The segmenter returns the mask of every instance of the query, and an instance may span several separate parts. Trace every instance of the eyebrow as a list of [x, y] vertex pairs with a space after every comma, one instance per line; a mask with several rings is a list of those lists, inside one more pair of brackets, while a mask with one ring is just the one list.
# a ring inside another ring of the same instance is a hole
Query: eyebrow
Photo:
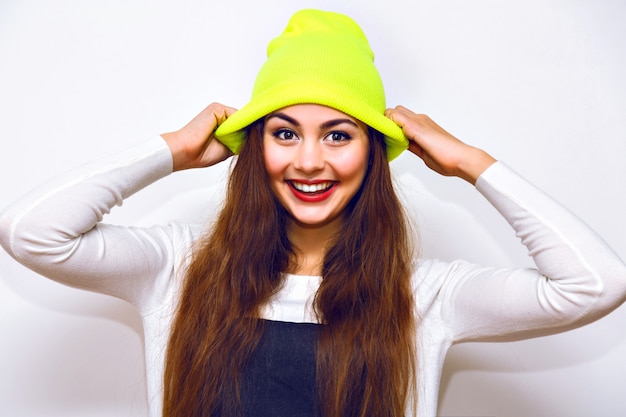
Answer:
[[[343, 123], [347, 123], [353, 126], [359, 128], [358, 124], [351, 119], [347, 118], [341, 118], [329, 120], [321, 124], [320, 127], [322, 129], [327, 129], [339, 125]], [[266, 121], [271, 119], [275, 117], [283, 120], [297, 127], [300, 127], [300, 123], [295, 119], [285, 114], [280, 112], [270, 114], [267, 118]]]

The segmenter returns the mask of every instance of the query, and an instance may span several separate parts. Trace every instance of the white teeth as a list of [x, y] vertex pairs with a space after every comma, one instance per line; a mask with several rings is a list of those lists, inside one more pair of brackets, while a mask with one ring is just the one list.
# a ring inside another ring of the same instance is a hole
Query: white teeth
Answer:
[[318, 192], [326, 189], [330, 187], [332, 184], [331, 182], [327, 182], [315, 184], [306, 184], [294, 182], [292, 182], [293, 186], [300, 191], [308, 193]]

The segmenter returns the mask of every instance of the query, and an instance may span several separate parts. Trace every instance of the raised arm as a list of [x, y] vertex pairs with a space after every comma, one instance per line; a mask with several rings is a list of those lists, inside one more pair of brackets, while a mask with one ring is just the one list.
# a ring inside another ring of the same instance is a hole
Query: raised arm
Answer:
[[407, 109], [400, 107], [388, 111], [388, 115], [402, 127], [410, 142], [410, 150], [421, 158], [431, 168], [440, 174], [458, 176], [473, 184], [507, 220], [532, 257], [537, 268], [503, 269], [476, 266], [463, 261], [449, 263], [425, 262], [420, 275], [430, 281], [431, 288], [438, 288], [433, 304], [454, 341], [509, 340], [550, 334], [580, 326], [602, 317], [622, 304], [626, 298], [626, 265], [598, 235], [570, 211], [518, 175], [502, 162], [497, 162], [485, 152], [463, 143], [441, 128], [426, 116], [414, 114]]
[[121, 205], [124, 199], [157, 180], [170, 174], [173, 170], [212, 165], [231, 155], [224, 146], [213, 139], [212, 132], [233, 110], [224, 106], [212, 104], [181, 130], [153, 138], [125, 152], [107, 157], [79, 167], [40, 186], [4, 210], [0, 215], [0, 244], [16, 260], [42, 275], [71, 286], [117, 296], [143, 308], [150, 303], [147, 294], [167, 290], [170, 278], [176, 271], [194, 237], [194, 230], [184, 225], [157, 226], [145, 228], [115, 226], [102, 223], [102, 219], [114, 206]]

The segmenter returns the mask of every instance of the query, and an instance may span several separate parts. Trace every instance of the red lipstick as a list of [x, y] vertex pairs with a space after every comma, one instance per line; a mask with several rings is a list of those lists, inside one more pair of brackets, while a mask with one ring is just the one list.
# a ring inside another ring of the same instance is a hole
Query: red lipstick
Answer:
[[336, 188], [337, 182], [322, 180], [317, 180], [313, 181], [309, 180], [291, 180], [287, 182], [294, 196], [304, 202], [315, 203], [323, 201], [330, 197]]

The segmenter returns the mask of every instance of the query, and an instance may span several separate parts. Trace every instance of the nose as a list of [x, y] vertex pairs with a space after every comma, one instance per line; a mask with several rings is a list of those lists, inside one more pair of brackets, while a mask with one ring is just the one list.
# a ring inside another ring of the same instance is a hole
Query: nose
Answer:
[[305, 174], [311, 174], [323, 169], [325, 164], [324, 158], [323, 145], [317, 140], [312, 139], [310, 140], [304, 139], [299, 143], [295, 158], [293, 167]]

